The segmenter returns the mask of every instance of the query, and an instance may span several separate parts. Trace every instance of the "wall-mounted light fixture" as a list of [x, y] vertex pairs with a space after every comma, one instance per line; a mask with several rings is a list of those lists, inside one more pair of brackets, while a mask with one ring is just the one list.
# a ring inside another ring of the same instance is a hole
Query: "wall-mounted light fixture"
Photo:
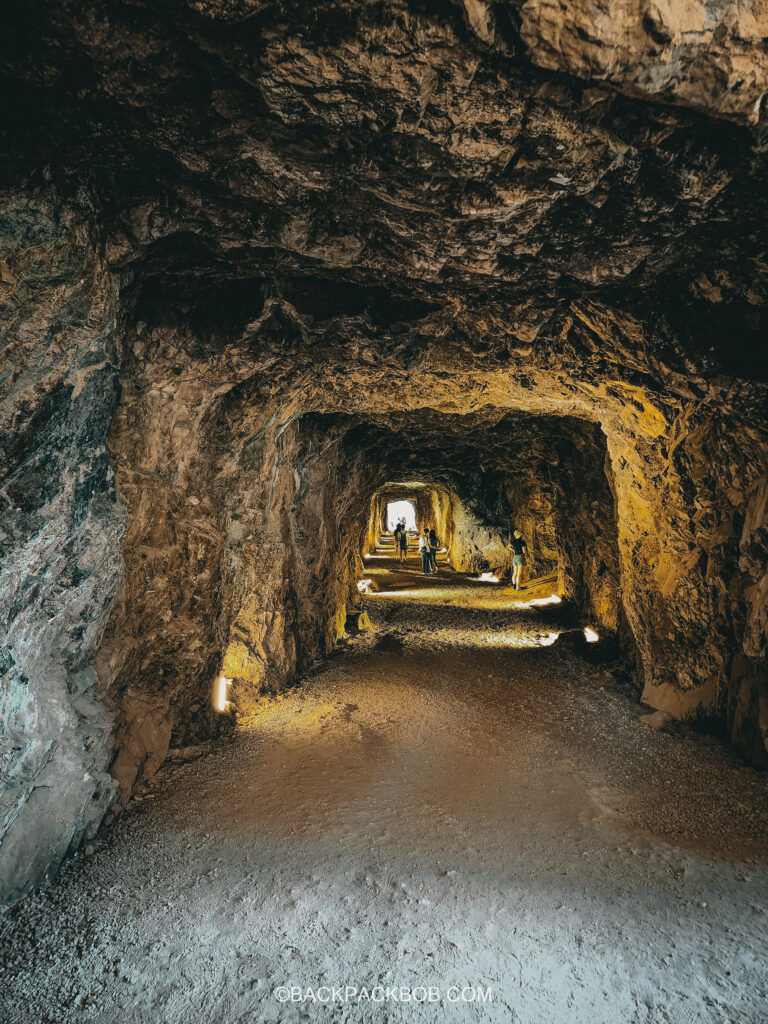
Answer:
[[228, 699], [228, 688], [232, 683], [233, 680], [221, 674], [214, 682], [212, 697], [212, 703], [215, 710], [223, 713], [229, 707], [231, 703]]

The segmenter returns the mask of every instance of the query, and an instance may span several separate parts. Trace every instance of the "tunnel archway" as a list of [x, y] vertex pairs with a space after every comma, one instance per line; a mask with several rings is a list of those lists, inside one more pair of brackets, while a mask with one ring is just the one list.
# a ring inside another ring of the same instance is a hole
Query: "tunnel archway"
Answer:
[[375, 551], [380, 532], [385, 528], [387, 503], [393, 499], [413, 500], [419, 525], [436, 526], [449, 563], [456, 570], [510, 579], [512, 558], [508, 543], [510, 530], [518, 524], [530, 542], [530, 576], [556, 578], [558, 590], [582, 618], [608, 635], [619, 635], [630, 658], [635, 650], [623, 608], [614, 496], [606, 473], [607, 453], [605, 438], [597, 424], [572, 417], [516, 413], [492, 406], [476, 413], [447, 413], [434, 409], [361, 414], [309, 413], [293, 421], [289, 472], [298, 485], [289, 508], [274, 509], [285, 520], [281, 532], [295, 543], [281, 569], [283, 597], [273, 613], [249, 598], [241, 605], [229, 630], [223, 674], [256, 690], [279, 688], [296, 672], [333, 649], [363, 604], [356, 582], [365, 574], [360, 557]]
[[[389, 531], [388, 510], [391, 503], [407, 502], [413, 510], [409, 533], [421, 534], [425, 528], [435, 528], [441, 539], [441, 547], [449, 548], [452, 528], [450, 493], [445, 486], [431, 480], [414, 478], [408, 480], [384, 482], [372, 495], [370, 501], [370, 511], [363, 546], [363, 554], [371, 553], [378, 546], [382, 534]], [[393, 463], [387, 462], [388, 468]]]
[[[505, 417], [522, 416], [521, 424], [542, 423], [559, 430], [576, 452], [592, 450], [590, 465], [609, 492], [599, 506], [609, 512], [595, 517], [585, 503], [576, 502], [573, 523], [590, 520], [571, 534], [572, 564], [588, 564], [575, 551], [594, 552], [618, 533], [619, 585], [606, 557], [594, 557], [587, 578], [577, 576], [568, 582], [580, 602], [591, 600], [590, 614], [637, 643], [648, 701], [673, 709], [712, 707], [709, 688], [681, 690], [678, 678], [710, 678], [706, 652], [716, 641], [717, 631], [710, 631], [701, 647], [699, 617], [695, 617], [695, 644], [668, 632], [658, 633], [661, 600], [666, 621], [688, 622], [689, 609], [674, 598], [674, 587], [682, 585], [689, 558], [687, 542], [678, 552], [666, 540], [660, 563], [663, 532], [685, 522], [685, 491], [662, 468], [669, 433], [681, 428], [642, 391], [614, 388], [612, 394], [579, 382], [575, 372], [568, 387], [545, 374], [524, 388], [508, 371], [491, 371], [447, 382], [438, 375], [430, 377], [431, 410], [423, 405], [424, 373], [410, 395], [404, 386], [388, 390], [384, 377], [368, 391], [378, 397], [368, 413], [285, 411], [277, 421], [254, 411], [249, 388], [231, 390], [212, 405], [200, 425], [204, 433], [222, 434], [209, 451], [243, 451], [229, 466], [227, 492], [210, 496], [213, 517], [226, 510], [227, 555], [217, 587], [223, 599], [219, 616], [205, 621], [190, 650], [194, 652], [207, 632], [210, 668], [204, 675], [190, 658], [167, 660], [157, 648], [148, 655], [174, 676], [183, 665], [187, 693], [191, 675], [207, 693], [222, 650], [238, 652], [235, 665], [225, 664], [226, 676], [249, 678], [255, 685], [279, 687], [304, 665], [331, 649], [344, 632], [348, 611], [358, 603], [355, 586], [372, 493], [389, 478], [409, 479], [419, 469], [420, 438], [412, 437], [395, 472], [385, 466], [403, 416], [444, 432], [468, 419], [479, 406], [498, 423]], [[549, 505], [544, 494], [540, 514], [525, 525], [536, 539], [536, 549], [553, 567], [555, 551], [543, 526]], [[206, 725], [195, 725], [182, 704], [174, 710], [175, 729], [180, 737]], [[476, 480], [481, 480], [486, 444], [482, 437], [474, 444]], [[659, 594], [655, 566], [664, 565], [669, 596]], [[594, 544], [586, 544], [595, 523], [604, 523]], [[575, 456], [559, 467], [564, 471], [581, 464]], [[472, 556], [493, 563], [481, 546]], [[652, 510], [663, 505], [664, 517], [655, 519]], [[178, 637], [176, 644], [189, 653], [187, 642]], [[525, 446], [529, 436], [521, 426], [520, 438]], [[339, 406], [353, 400], [339, 394]], [[210, 535], [223, 535], [214, 523]], [[257, 525], [265, 514], [270, 526]]]
[[[140, 720], [129, 705], [120, 736], [129, 766], [124, 778], [125, 790], [164, 754], [136, 756], [133, 730], [149, 716], [173, 743], [193, 741], [222, 726], [191, 707], [206, 707], [211, 681], [219, 672], [256, 688], [278, 689], [334, 647], [362, 602], [357, 587], [372, 495], [389, 479], [410, 480], [424, 474], [422, 427], [436, 439], [445, 486], [454, 486], [445, 444], [470, 424], [473, 489], [492, 486], [481, 502], [480, 521], [498, 496], [499, 465], [486, 471], [489, 424], [512, 430], [503, 454], [533, 453], [547, 466], [540, 478], [554, 481], [547, 491], [521, 503], [533, 512], [522, 522], [545, 572], [558, 567], [560, 549], [571, 548], [565, 564], [585, 569], [563, 579], [577, 606], [589, 610], [589, 621], [620, 635], [628, 652], [636, 643], [644, 701], [676, 714], [724, 714], [749, 744], [757, 719], [731, 705], [717, 682], [730, 614], [705, 585], [692, 602], [691, 575], [704, 571], [692, 530], [696, 496], [680, 473], [669, 473], [669, 457], [686, 460], [687, 438], [694, 436], [698, 454], [717, 441], [720, 429], [715, 421], [692, 420], [681, 399], [661, 400], [647, 388], [590, 381], [582, 363], [564, 361], [565, 370], [540, 370], [534, 380], [506, 370], [457, 371], [449, 380], [442, 371], [423, 369], [416, 381], [370, 370], [362, 399], [359, 382], [347, 391], [337, 378], [321, 400], [303, 393], [264, 408], [254, 403], [254, 382], [227, 388], [192, 414], [198, 440], [194, 519], [204, 527], [192, 537], [171, 493], [188, 487], [182, 465], [172, 484], [153, 485], [151, 510], [142, 496], [143, 480], [129, 469], [137, 426], [156, 434], [152, 423], [165, 407], [154, 387], [126, 400], [134, 411], [117, 419], [113, 442], [121, 490], [140, 517], [125, 549], [129, 603], [118, 600], [99, 656], [108, 673], [118, 663], [118, 678], [134, 678], [137, 663], [166, 681], [162, 695], [143, 700]], [[167, 533], [171, 523], [186, 552], [207, 552], [195, 566], [178, 561], [170, 577], [157, 560], [154, 569], [165, 577], [165, 594], [182, 595], [182, 573], [200, 577], [201, 586], [176, 605], [162, 645], [126, 636], [154, 607], [158, 596], [145, 586], [152, 532]], [[504, 552], [498, 521], [481, 536], [468, 519], [458, 567], [494, 570]], [[551, 508], [562, 493], [576, 496], [559, 536], [553, 535]], [[603, 491], [595, 509], [579, 498], [579, 466]], [[554, 465], [541, 441], [547, 436], [569, 445], [572, 455]], [[174, 390], [173, 407], [196, 401], [197, 388]], [[714, 482], [705, 474], [697, 477], [705, 491]]]

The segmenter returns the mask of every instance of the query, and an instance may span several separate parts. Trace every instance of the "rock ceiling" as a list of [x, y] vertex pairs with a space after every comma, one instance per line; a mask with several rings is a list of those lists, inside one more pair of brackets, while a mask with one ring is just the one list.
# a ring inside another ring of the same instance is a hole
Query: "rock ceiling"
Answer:
[[651, 345], [684, 368], [765, 377], [768, 212], [760, 99], [766, 80], [764, 4], [625, 4], [621, 22], [599, 0], [579, 0], [557, 14], [547, 2], [332, 2], [311, 6], [292, 2], [67, 1], [12, 5], [2, 55], [4, 120], [0, 182], [17, 181], [21, 170], [93, 209], [103, 225], [106, 257], [131, 297], [136, 321], [191, 317], [230, 332], [264, 316], [276, 320], [278, 333], [358, 344], [379, 343], [407, 364], [426, 336], [451, 338], [476, 354], [540, 345], [572, 302], [588, 300], [640, 316]]

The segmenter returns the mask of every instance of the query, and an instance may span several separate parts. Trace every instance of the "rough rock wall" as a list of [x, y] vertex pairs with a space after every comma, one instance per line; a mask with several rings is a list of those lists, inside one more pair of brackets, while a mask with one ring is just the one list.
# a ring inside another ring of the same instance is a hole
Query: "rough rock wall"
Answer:
[[[547, 453], [547, 457], [522, 475], [513, 467], [512, 472], [505, 473], [503, 488], [509, 508], [506, 533], [515, 527], [519, 528], [529, 547], [528, 574], [536, 577], [550, 575], [566, 564], [573, 569], [573, 565], [564, 555], [562, 543], [558, 535], [558, 505], [565, 497], [565, 491], [562, 487], [558, 490], [552, 478], [552, 460], [559, 459], [558, 453], [553, 450]], [[511, 552], [505, 547], [504, 570], [510, 574], [512, 567]]]
[[521, 37], [536, 65], [562, 71], [590, 80], [603, 80], [627, 93], [706, 110], [709, 114], [756, 125], [768, 87], [768, 59], [763, 42], [768, 34], [768, 9], [762, 0], [704, 2], [700, 0], [570, 0], [566, 3], [549, 0], [518, 0]]
[[612, 632], [618, 632], [623, 618], [616, 504], [612, 488], [613, 472], [601, 430], [593, 424], [584, 424], [581, 431], [572, 431], [567, 448], [559, 454], [558, 472], [552, 475], [552, 485], [555, 490], [555, 516], [559, 566], [564, 584], [564, 594], [574, 601], [583, 618]]
[[4, 347], [0, 359], [0, 623], [0, 674], [1, 787], [0, 792], [0, 901], [16, 898], [56, 869], [68, 851], [93, 834], [114, 797], [115, 785], [108, 772], [112, 715], [102, 703], [92, 659], [119, 583], [125, 514], [116, 493], [106, 445], [109, 426], [121, 392], [115, 345], [116, 297], [87, 211], [76, 211], [46, 194], [0, 194], [0, 330]]
[[425, 515], [424, 521], [427, 527], [436, 531], [441, 551], [444, 547], [450, 552], [455, 542], [455, 521], [453, 515], [454, 504], [449, 491], [445, 488], [440, 486], [432, 486], [429, 491], [429, 507]]
[[121, 695], [122, 709], [117, 736], [118, 753], [112, 768], [126, 798], [136, 783], [156, 770], [171, 743], [193, 742], [231, 724], [210, 706], [211, 690], [218, 673], [235, 680], [241, 696], [283, 688], [296, 674], [332, 648], [360, 600], [355, 584], [361, 570], [362, 543], [372, 488], [369, 464], [341, 449], [341, 439], [286, 411], [268, 414], [254, 403], [250, 386], [220, 393], [206, 387], [205, 374], [215, 370], [201, 363], [187, 384], [166, 384], [167, 365], [158, 357], [136, 391], [127, 391], [111, 437], [120, 487], [130, 511], [125, 580], [99, 655], [99, 669], [114, 679], [113, 690]]
[[[117, 735], [117, 756], [112, 768], [126, 798], [135, 782], [154, 771], [165, 756], [172, 732], [186, 716], [173, 714], [181, 690], [185, 693], [183, 707], [191, 706], [201, 719], [197, 736], [214, 729], [216, 718], [207, 710], [208, 696], [201, 682], [218, 668], [223, 640], [219, 592], [234, 528], [227, 519], [210, 454], [218, 455], [215, 413], [219, 410], [216, 386], [209, 387], [202, 367], [197, 377], [192, 366], [186, 380], [180, 379], [177, 344], [159, 329], [150, 341], [141, 330], [127, 337], [123, 355], [124, 398], [112, 425], [109, 448], [115, 465], [118, 489], [128, 509], [129, 521], [124, 551], [125, 575], [96, 663], [110, 697], [122, 708]], [[149, 356], [157, 361], [143, 374], [138, 361], [147, 344], [158, 346]]]
[[[687, 624], [684, 635], [676, 637], [675, 644], [693, 649], [699, 648], [698, 668], [709, 673], [700, 698], [708, 715], [726, 721], [733, 738], [757, 763], [768, 764], [768, 716], [766, 712], [766, 615], [768, 532], [766, 513], [766, 471], [768, 467], [768, 435], [760, 423], [760, 414], [734, 392], [692, 404], [673, 423], [663, 473], [678, 494], [681, 507], [669, 512], [658, 525], [664, 539], [654, 571], [659, 593], [673, 602], [677, 613]], [[647, 680], [643, 699], [678, 714], [699, 680], [691, 673], [678, 672], [677, 686]], [[648, 628], [660, 647], [660, 639], [649, 622]], [[685, 548], [683, 567], [675, 555]]]
[[[512, 557], [508, 549], [509, 531], [512, 518], [512, 505], [505, 506], [499, 499], [498, 490], [494, 496], [495, 516], [476, 511], [479, 495], [471, 486], [460, 488], [464, 499], [457, 494], [452, 494], [452, 517], [454, 524], [453, 542], [450, 551], [451, 566], [459, 571], [472, 573], [490, 572], [502, 578], [511, 574]], [[542, 564], [540, 556], [534, 556], [532, 547], [531, 569], [535, 572], [541, 571]], [[535, 517], [530, 513], [526, 518], [527, 536], [533, 536]], [[496, 484], [503, 490], [505, 481], [501, 478]]]

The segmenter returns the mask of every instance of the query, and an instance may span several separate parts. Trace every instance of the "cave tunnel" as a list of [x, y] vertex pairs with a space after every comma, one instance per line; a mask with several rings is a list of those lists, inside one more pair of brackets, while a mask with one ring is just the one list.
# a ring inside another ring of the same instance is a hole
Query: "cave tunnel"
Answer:
[[[615, 504], [605, 437], [598, 423], [567, 416], [533, 415], [490, 407], [471, 413], [450, 415], [431, 408], [382, 414], [307, 413], [292, 422], [290, 441], [281, 433], [283, 447], [291, 446], [292, 496], [284, 531], [293, 545], [291, 561], [280, 566], [285, 590], [280, 600], [291, 611], [266, 619], [248, 584], [246, 601], [235, 611], [220, 675], [214, 682], [215, 704], [223, 701], [221, 678], [230, 679], [228, 697], [242, 715], [265, 690], [280, 690], [291, 676], [306, 669], [370, 619], [365, 599], [379, 590], [381, 557], [395, 558], [390, 510], [411, 507], [413, 518], [406, 572], [419, 564], [419, 535], [428, 527], [437, 530], [436, 559], [461, 581], [510, 583], [513, 557], [510, 541], [515, 528], [522, 532], [528, 546], [526, 588], [528, 601], [543, 602], [558, 597], [564, 636], [587, 628], [624, 647], [628, 663], [637, 655], [623, 604]], [[230, 586], [238, 593], [245, 588], [238, 578], [252, 571], [247, 541], [255, 541], [262, 510], [245, 494], [231, 507], [229, 532], [246, 543]], [[198, 720], [182, 707], [176, 718], [176, 743], [197, 738]], [[393, 580], [387, 593], [417, 597], [402, 580]], [[469, 586], [478, 605], [488, 604], [490, 597]], [[500, 607], [510, 607], [508, 587], [499, 596]], [[551, 643], [551, 622], [540, 635]], [[176, 671], [168, 658], [160, 672]], [[155, 643], [150, 657], [162, 656]], [[624, 574], [631, 592], [631, 572]], [[182, 645], [174, 638], [174, 653]]]
[[[598, 0], [400, 0], [388, 5], [335, 0], [316, 6], [243, 0], [8, 2], [0, 42], [0, 1016], [11, 1024], [244, 1022], [464, 1019], [579, 1024], [764, 1021], [768, 955], [768, 320], [765, 12], [755, 5], [632, 2], [608, 16]], [[406, 514], [405, 554], [396, 550], [392, 518]]]

